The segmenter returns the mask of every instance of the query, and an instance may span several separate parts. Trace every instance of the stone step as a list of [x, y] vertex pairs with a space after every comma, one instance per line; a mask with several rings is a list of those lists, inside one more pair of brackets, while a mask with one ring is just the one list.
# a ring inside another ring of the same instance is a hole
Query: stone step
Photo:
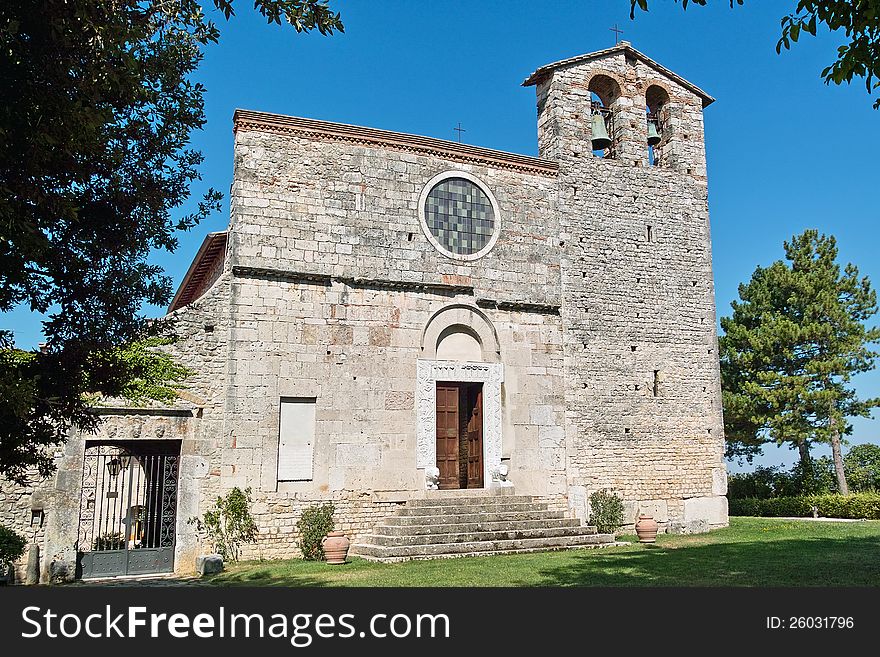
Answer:
[[364, 538], [364, 543], [369, 544], [388, 547], [393, 546], [410, 546], [440, 544], [450, 544], [488, 542], [529, 539], [548, 539], [553, 540], [563, 537], [596, 535], [595, 527], [573, 526], [575, 527], [561, 527], [526, 529], [515, 529], [492, 531], [483, 531], [459, 533], [444, 533], [390, 536], [375, 533]]
[[556, 550], [583, 547], [593, 547], [615, 543], [613, 535], [605, 534], [589, 534], [548, 538], [532, 538], [505, 540], [401, 546], [383, 546], [372, 544], [359, 544], [352, 547], [352, 553], [366, 558], [384, 561], [395, 561], [495, 554]]
[[532, 496], [518, 495], [464, 495], [448, 496], [444, 494], [454, 491], [442, 491], [443, 495], [420, 498], [414, 498], [407, 501], [407, 508], [418, 508], [438, 506], [468, 506], [473, 505], [486, 506], [516, 503], [531, 503], [536, 502]]
[[547, 503], [523, 502], [484, 504], [479, 503], [469, 504], [462, 504], [460, 500], [453, 504], [422, 506], [412, 506], [408, 504], [395, 512], [395, 515], [404, 516], [437, 516], [466, 514], [478, 512], [509, 513], [539, 511], [547, 510]]
[[446, 533], [458, 533], [492, 531], [506, 531], [504, 530], [580, 527], [580, 520], [573, 518], [544, 518], [537, 520], [466, 522], [416, 525], [397, 525], [381, 524], [376, 526], [373, 531], [374, 534], [389, 536], [408, 536], [430, 534], [434, 534], [440, 531]]
[[533, 510], [531, 511], [501, 512], [481, 512], [439, 515], [392, 515], [386, 518], [382, 524], [389, 526], [433, 525], [478, 523], [485, 522], [511, 522], [561, 519], [566, 517], [563, 511]]

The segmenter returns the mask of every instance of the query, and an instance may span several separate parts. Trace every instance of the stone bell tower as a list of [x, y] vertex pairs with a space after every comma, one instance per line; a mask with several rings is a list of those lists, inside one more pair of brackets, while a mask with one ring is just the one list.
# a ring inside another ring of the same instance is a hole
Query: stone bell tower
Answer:
[[540, 158], [556, 160], [591, 156], [592, 117], [597, 102], [601, 104], [612, 145], [603, 156], [628, 166], [645, 167], [652, 165], [647, 146], [649, 114], [659, 130], [661, 141], [654, 148], [656, 165], [705, 179], [706, 171], [702, 110], [715, 100], [699, 88], [642, 54], [625, 41], [612, 48], [560, 61], [540, 68], [524, 82], [525, 86], [536, 86], [538, 114], [538, 139]]
[[623, 497], [631, 524], [640, 512], [651, 512], [659, 522], [692, 529], [727, 524], [726, 475], [709, 224], [703, 109], [715, 100], [696, 86], [636, 50], [625, 41], [615, 47], [542, 66], [523, 83], [536, 88], [539, 156], [559, 163], [558, 208], [563, 248], [561, 264], [566, 390], [566, 443], [569, 504], [578, 515], [587, 515], [589, 494], [610, 488]]

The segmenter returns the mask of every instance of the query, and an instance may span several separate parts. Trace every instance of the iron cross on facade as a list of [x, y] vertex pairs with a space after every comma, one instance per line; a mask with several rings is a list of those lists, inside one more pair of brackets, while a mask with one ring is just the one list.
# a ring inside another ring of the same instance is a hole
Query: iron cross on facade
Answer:
[[619, 43], [620, 39], [620, 35], [623, 34], [623, 31], [619, 29], [618, 25], [615, 23], [614, 27], [609, 30], [615, 33], [615, 44]]
[[466, 129], [462, 128], [460, 123], [459, 121], [457, 127], [453, 128], [455, 129], [453, 130], [458, 132], [458, 142], [461, 143], [461, 138], [462, 132], [466, 131]]

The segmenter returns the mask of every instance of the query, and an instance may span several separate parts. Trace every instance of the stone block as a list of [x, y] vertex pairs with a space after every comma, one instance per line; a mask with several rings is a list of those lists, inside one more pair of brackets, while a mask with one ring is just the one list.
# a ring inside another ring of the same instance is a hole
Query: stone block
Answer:
[[586, 492], [586, 488], [582, 486], [570, 486], [568, 489], [568, 508], [579, 519], [586, 521], [588, 517], [587, 499]]
[[390, 391], [385, 394], [384, 406], [386, 410], [410, 410], [414, 408], [414, 394], [410, 392]]
[[335, 467], [357, 467], [359, 468], [380, 466], [381, 458], [381, 453], [378, 445], [365, 445], [346, 443], [336, 444], [335, 457]]
[[211, 554], [207, 555], [202, 555], [197, 558], [196, 565], [196, 569], [199, 575], [201, 576], [219, 573], [223, 571], [224, 567], [222, 556], [218, 554]]
[[553, 409], [551, 406], [545, 406], [541, 405], [530, 408], [529, 419], [532, 424], [539, 425], [554, 425], [555, 421]]
[[705, 520], [711, 525], [722, 525], [728, 523], [728, 502], [726, 497], [722, 496], [714, 496], [710, 497], [690, 498], [684, 500], [684, 509], [683, 518], [684, 522], [696, 520]]
[[565, 434], [564, 429], [559, 426], [540, 426], [538, 432], [538, 443], [540, 448], [559, 448], [564, 446]]
[[672, 521], [667, 524], [666, 531], [670, 534], [684, 535], [704, 533], [708, 532], [710, 528], [708, 522], [704, 519], [687, 521]]
[[382, 346], [386, 347], [391, 345], [391, 330], [387, 327], [370, 327], [369, 332], [369, 344], [372, 346]]
[[727, 480], [727, 473], [726, 468], [712, 468], [712, 491], [713, 495], [724, 496], [727, 494], [728, 487]]
[[40, 569], [39, 546], [33, 543], [29, 545], [27, 555], [27, 562], [25, 584], [30, 585], [34, 585], [39, 583], [40, 573]]
[[639, 514], [646, 514], [650, 515], [658, 522], [667, 522], [669, 518], [668, 511], [668, 506], [666, 500], [655, 500], [653, 501], [642, 501], [638, 502], [638, 511], [636, 515], [636, 520]]

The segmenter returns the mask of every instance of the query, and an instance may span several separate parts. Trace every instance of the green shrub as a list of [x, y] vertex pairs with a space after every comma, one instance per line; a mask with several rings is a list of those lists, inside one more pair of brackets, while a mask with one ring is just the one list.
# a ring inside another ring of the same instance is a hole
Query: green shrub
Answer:
[[730, 499], [736, 499], [753, 498], [764, 499], [775, 497], [780, 484], [780, 478], [784, 475], [777, 466], [759, 466], [753, 472], [743, 473], [731, 473], [728, 478], [728, 495]]
[[199, 532], [206, 534], [214, 550], [223, 557], [224, 561], [239, 561], [242, 543], [256, 543], [257, 527], [249, 511], [251, 487], [243, 491], [237, 487], [233, 487], [225, 498], [218, 496], [213, 507], [204, 513], [201, 520], [197, 518], [190, 518], [187, 522], [196, 524]]
[[837, 486], [833, 463], [828, 456], [813, 460], [808, 468], [799, 462], [788, 471], [784, 470], [777, 466], [765, 467], [758, 467], [751, 473], [730, 473], [728, 480], [728, 499], [758, 498], [763, 499], [779, 497], [794, 497], [804, 495], [833, 493], [837, 491]]
[[16, 561], [24, 554], [27, 544], [27, 539], [16, 532], [0, 524], [0, 564], [9, 563]]
[[845, 496], [834, 494], [811, 495], [795, 497], [780, 497], [768, 499], [750, 498], [729, 500], [729, 513], [733, 516], [784, 517], [807, 517], [812, 515], [812, 507], [817, 507], [819, 517], [880, 520], [880, 493], [857, 493]]
[[297, 522], [297, 526], [300, 536], [299, 546], [305, 560], [319, 561], [324, 559], [322, 540], [334, 527], [333, 515], [336, 508], [331, 502], [319, 505], [311, 505], [303, 510], [300, 518]]
[[590, 507], [591, 511], [589, 520], [589, 524], [596, 526], [598, 532], [607, 534], [612, 533], [623, 524], [623, 501], [615, 494], [609, 490], [605, 491], [601, 490], [593, 493], [590, 497]]

